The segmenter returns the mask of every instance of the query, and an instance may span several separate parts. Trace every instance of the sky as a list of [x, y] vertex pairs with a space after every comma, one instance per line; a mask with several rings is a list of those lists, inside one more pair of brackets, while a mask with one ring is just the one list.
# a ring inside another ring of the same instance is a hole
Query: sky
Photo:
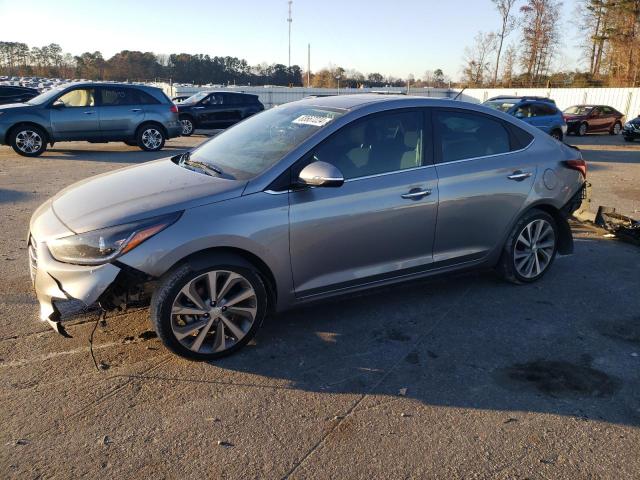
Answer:
[[[34, 0], [0, 0], [0, 41], [19, 41], [35, 47], [57, 42], [66, 51], [76, 55], [86, 51], [101, 51], [106, 58], [123, 49], [170, 53], [197, 53], [245, 58], [250, 64], [288, 62], [287, 0]], [[425, 71], [440, 68], [454, 80], [460, 76], [465, 45], [471, 45], [476, 32], [498, 30], [499, 18], [490, 0], [292, 0], [291, 63], [307, 68], [307, 44], [311, 43], [311, 71], [332, 65], [355, 69], [365, 74], [375, 72], [406, 79], [410, 73], [419, 79]], [[577, 67], [580, 60], [579, 33], [571, 20], [577, 0], [564, 0], [562, 29], [563, 45], [555, 63], [564, 69]], [[514, 33], [509, 40], [515, 41], [518, 36]]]

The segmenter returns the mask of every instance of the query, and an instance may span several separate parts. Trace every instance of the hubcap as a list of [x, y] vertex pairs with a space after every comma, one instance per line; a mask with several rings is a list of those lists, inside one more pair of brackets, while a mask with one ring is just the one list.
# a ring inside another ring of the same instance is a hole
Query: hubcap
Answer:
[[16, 145], [21, 152], [28, 153], [33, 153], [38, 151], [42, 146], [42, 139], [39, 134], [34, 131], [30, 130], [25, 130], [19, 132], [16, 136]]
[[580, 135], [585, 135], [587, 131], [587, 126], [583, 124], [582, 124], [579, 129]]
[[551, 261], [555, 247], [555, 237], [553, 229], [547, 220], [538, 219], [531, 222], [524, 227], [517, 238], [514, 249], [514, 256], [515, 268], [520, 275], [525, 278], [532, 278], [536, 277], [546, 270]]
[[176, 339], [185, 347], [197, 353], [213, 353], [222, 352], [234, 346], [249, 332], [256, 318], [257, 306], [257, 296], [249, 281], [241, 275], [230, 271], [218, 270], [206, 273], [193, 279], [182, 288], [174, 300], [171, 313], [171, 327]]
[[181, 119], [182, 129], [182, 133], [185, 134], [190, 134], [193, 130], [193, 126], [191, 121], [187, 119], [183, 119], [182, 121]]
[[616, 135], [620, 133], [621, 128], [619, 124], [615, 124], [614, 127], [614, 134], [616, 134]]
[[162, 134], [158, 130], [153, 128], [149, 128], [144, 131], [142, 135], [142, 142], [144, 146], [150, 149], [155, 149], [159, 148], [162, 142]]

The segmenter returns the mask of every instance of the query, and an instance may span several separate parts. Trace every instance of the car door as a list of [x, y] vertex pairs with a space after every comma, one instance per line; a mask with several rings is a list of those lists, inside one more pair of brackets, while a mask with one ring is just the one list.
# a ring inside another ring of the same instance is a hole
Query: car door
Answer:
[[221, 109], [222, 99], [219, 94], [212, 93], [199, 102], [193, 109], [196, 117], [196, 123], [201, 126], [208, 127], [213, 127], [217, 126], [220, 107]]
[[420, 110], [405, 110], [371, 115], [345, 126], [320, 145], [293, 169], [292, 174], [295, 179], [303, 166], [312, 161], [323, 161], [334, 164], [343, 174], [345, 181], [339, 188], [306, 188], [290, 192], [290, 242], [291, 264], [296, 295], [302, 297], [411, 274], [427, 269], [432, 264], [432, 248], [438, 201], [437, 179], [431, 160], [430, 128], [424, 128], [424, 112]]
[[596, 131], [601, 131], [606, 129], [607, 123], [607, 118], [603, 114], [602, 107], [596, 107], [592, 109], [592, 110], [589, 116], [588, 121], [589, 126], [588, 130], [589, 132]]
[[531, 124], [544, 131], [549, 134], [556, 120], [555, 114], [556, 110], [555, 108], [543, 103], [532, 103], [530, 107], [531, 109]]
[[144, 121], [145, 113], [143, 106], [140, 102], [139, 97], [136, 90], [127, 87], [117, 86], [104, 86], [99, 88], [100, 96], [100, 100], [98, 108], [98, 113], [101, 135], [105, 139], [125, 139], [133, 136], [137, 127]]
[[50, 116], [52, 132], [55, 140], [85, 140], [98, 138], [100, 135], [98, 114], [96, 106], [96, 89], [93, 87], [78, 87], [67, 90], [54, 100], [50, 107]]
[[603, 122], [602, 129], [608, 131], [612, 129], [617, 120], [616, 111], [610, 107], [606, 106], [602, 106], [601, 109]]
[[533, 185], [536, 174], [536, 161], [526, 153], [526, 146], [533, 140], [533, 136], [521, 129], [486, 114], [457, 109], [438, 109], [433, 113], [436, 150], [435, 156], [439, 196], [438, 220], [433, 252], [435, 265], [453, 264], [479, 260], [485, 256], [502, 241], [506, 232], [525, 201]]

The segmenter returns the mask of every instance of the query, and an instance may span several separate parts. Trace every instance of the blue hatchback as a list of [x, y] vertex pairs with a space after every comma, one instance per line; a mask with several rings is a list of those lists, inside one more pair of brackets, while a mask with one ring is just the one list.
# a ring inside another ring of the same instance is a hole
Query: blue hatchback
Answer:
[[552, 99], [541, 97], [526, 97], [501, 96], [491, 98], [483, 103], [485, 106], [508, 113], [546, 132], [556, 139], [561, 141], [567, 132], [567, 125], [562, 113], [557, 107]]

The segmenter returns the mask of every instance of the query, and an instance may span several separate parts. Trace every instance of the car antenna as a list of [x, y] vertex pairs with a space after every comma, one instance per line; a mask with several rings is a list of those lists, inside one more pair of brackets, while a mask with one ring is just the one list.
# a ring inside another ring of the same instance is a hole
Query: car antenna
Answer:
[[464, 86], [462, 90], [453, 98], [454, 101], [457, 100], [460, 95], [462, 95], [462, 94], [467, 88], [467, 86]]

